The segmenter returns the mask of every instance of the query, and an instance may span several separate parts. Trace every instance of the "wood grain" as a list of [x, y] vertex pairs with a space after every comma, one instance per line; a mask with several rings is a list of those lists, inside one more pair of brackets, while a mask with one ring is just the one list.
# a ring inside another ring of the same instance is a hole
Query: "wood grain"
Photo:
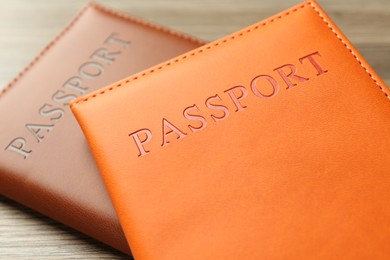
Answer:
[[[299, 0], [219, 0], [147, 0], [134, 0], [130, 1], [118, 0], [97, 1], [111, 7], [173, 28], [196, 36], [203, 39], [211, 41], [269, 16], [300, 2]], [[127, 259], [124, 255], [102, 244], [10, 200], [0, 196], [0, 259]], [[44, 45], [52, 39], [86, 2], [79, 0], [56, 1], [46, 0], [0, 0], [0, 89], [4, 86], [31, 61]], [[332, 0], [318, 0], [337, 24], [384, 80], [390, 86], [390, 0], [352, 0], [348, 1]]]

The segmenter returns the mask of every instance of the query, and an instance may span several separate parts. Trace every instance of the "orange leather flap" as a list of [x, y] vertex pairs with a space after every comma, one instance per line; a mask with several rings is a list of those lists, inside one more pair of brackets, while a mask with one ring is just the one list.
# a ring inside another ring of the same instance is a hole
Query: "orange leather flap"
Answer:
[[133, 252], [136, 259], [327, 259], [390, 258], [390, 188], [390, 99], [387, 87], [318, 5], [312, 1], [308, 1], [238, 32], [79, 99], [72, 104], [72, 108], [87, 138], [100, 169]]

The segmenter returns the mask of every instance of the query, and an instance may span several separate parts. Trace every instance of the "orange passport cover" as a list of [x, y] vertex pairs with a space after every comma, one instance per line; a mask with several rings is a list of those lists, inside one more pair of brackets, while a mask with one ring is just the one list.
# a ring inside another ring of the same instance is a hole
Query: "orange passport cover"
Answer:
[[129, 243], [136, 259], [390, 259], [390, 92], [383, 82], [315, 1], [308, 1], [238, 32], [74, 101], [72, 109], [87, 138], [110, 194]]

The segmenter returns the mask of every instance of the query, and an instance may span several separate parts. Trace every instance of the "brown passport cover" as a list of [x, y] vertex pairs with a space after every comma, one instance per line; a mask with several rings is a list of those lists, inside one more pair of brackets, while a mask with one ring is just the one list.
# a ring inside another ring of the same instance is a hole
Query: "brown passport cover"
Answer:
[[83, 135], [69, 109], [69, 101], [79, 96], [182, 53], [200, 46], [202, 42], [196, 39], [144, 21], [115, 12], [95, 3], [89, 3], [52, 42], [48, 44], [38, 56], [6, 87], [0, 93], [0, 154], [0, 193], [124, 252], [130, 253], [119, 223]]

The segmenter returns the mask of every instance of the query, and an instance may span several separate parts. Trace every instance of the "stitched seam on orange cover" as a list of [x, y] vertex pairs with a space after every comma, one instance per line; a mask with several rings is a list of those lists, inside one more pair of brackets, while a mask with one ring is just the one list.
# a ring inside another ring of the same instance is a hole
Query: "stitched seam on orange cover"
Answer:
[[364, 65], [351, 48], [342, 38], [337, 32], [325, 18], [317, 8], [312, 2], [309, 2], [311, 6], [318, 15], [328, 27], [335, 35], [341, 42], [356, 60], [360, 65], [367, 73], [369, 76], [380, 89], [385, 95], [388, 99], [390, 99], [390, 95], [387, 93], [385, 91], [383, 87], [373, 76], [370, 72]]
[[94, 8], [107, 14], [115, 17], [123, 19], [128, 22], [131, 22], [160, 31], [166, 33], [170, 34], [174, 36], [200, 44], [205, 44], [202, 41], [188, 35], [179, 33], [169, 29], [162, 26], [155, 25], [149, 22], [129, 16], [102, 6], [90, 1], [62, 31], [47, 45], [44, 48], [17, 76], [4, 88], [0, 92], [0, 98], [17, 83], [37, 62], [75, 25], [80, 19], [89, 7]]
[[122, 86], [130, 82], [138, 79], [148, 75], [156, 71], [161, 70], [175, 63], [177, 63], [188, 58], [190, 56], [194, 56], [199, 53], [201, 53], [207, 50], [220, 46], [221, 44], [229, 42], [239, 37], [247, 34], [251, 32], [274, 22], [275, 21], [287, 16], [305, 7], [309, 2], [303, 4], [276, 17], [271, 19], [255, 25], [241, 32], [219, 41], [208, 45], [186, 55], [181, 56], [173, 61], [169, 61], [156, 68], [151, 69], [135, 76], [131, 78], [120, 82], [114, 86], [108, 87], [110, 88], [105, 88], [101, 91], [94, 94], [90, 94], [83, 98], [77, 99], [75, 101], [71, 102], [70, 106], [72, 107], [76, 104], [82, 103], [87, 101], [98, 96]]
[[73, 107], [74, 105], [83, 103], [91, 99], [122, 86], [132, 81], [133, 81], [169, 66], [173, 63], [177, 63], [183, 60], [188, 58], [188, 56], [193, 56], [204, 51], [218, 46], [223, 43], [233, 40], [238, 37], [251, 32], [259, 28], [267, 25], [286, 16], [299, 10], [303, 8], [307, 5], [310, 5], [316, 13], [325, 23], [328, 27], [343, 44], [346, 48], [350, 52], [360, 65], [367, 73], [374, 82], [380, 89], [385, 95], [390, 100], [390, 96], [386, 93], [384, 89], [376, 79], [372, 75], [369, 71], [362, 63], [358, 57], [353, 53], [353, 51], [330, 25], [326, 20], [321, 14], [319, 10], [315, 7], [311, 1], [309, 1], [292, 10], [288, 11], [281, 15], [275, 18], [271, 19], [247, 29], [246, 31], [235, 34], [218, 42], [199, 49], [186, 55], [180, 57], [172, 61], [170, 61], [156, 68], [151, 69], [135, 76], [131, 78], [120, 82], [114, 86], [104, 88], [102, 91], [92, 94], [86, 96], [75, 100], [76, 101], [71, 102], [70, 107]]

